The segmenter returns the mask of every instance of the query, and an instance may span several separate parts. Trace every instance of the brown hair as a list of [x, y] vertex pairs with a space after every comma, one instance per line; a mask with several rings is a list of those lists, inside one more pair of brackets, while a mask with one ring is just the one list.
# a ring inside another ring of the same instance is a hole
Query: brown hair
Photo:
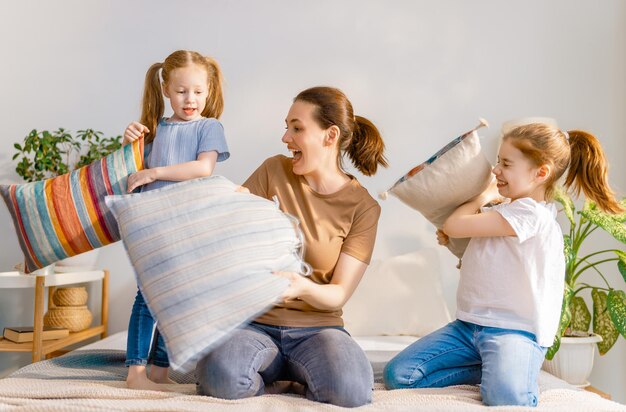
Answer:
[[385, 146], [379, 131], [373, 123], [364, 117], [354, 115], [352, 105], [343, 92], [337, 88], [327, 87], [313, 87], [301, 92], [294, 98], [294, 102], [302, 101], [315, 105], [316, 109], [313, 116], [318, 125], [324, 129], [336, 125], [340, 130], [338, 162], [339, 167], [342, 168], [342, 154], [347, 153], [356, 168], [365, 175], [370, 176], [376, 173], [378, 165], [388, 166], [384, 153]]
[[219, 118], [223, 110], [222, 74], [218, 64], [212, 57], [204, 56], [194, 51], [178, 50], [169, 55], [164, 62], [153, 64], [146, 73], [142, 105], [141, 123], [151, 131], [145, 137], [147, 143], [151, 142], [154, 138], [159, 120], [163, 115], [165, 107], [161, 85], [161, 77], [164, 84], [167, 85], [170, 74], [173, 70], [195, 64], [206, 69], [208, 80], [208, 93], [206, 105], [200, 116]]
[[552, 167], [554, 171], [546, 182], [546, 191], [545, 196], [549, 201], [553, 198], [557, 180], [567, 171], [564, 185], [566, 189], [572, 188], [574, 195], [579, 196], [581, 191], [604, 211], [611, 213], [619, 213], [624, 210], [615, 198], [615, 194], [608, 184], [608, 164], [601, 146], [597, 138], [590, 133], [578, 130], [573, 130], [565, 133], [555, 127], [541, 123], [533, 123], [515, 128], [505, 134], [502, 140], [508, 140], [537, 166], [548, 165]]

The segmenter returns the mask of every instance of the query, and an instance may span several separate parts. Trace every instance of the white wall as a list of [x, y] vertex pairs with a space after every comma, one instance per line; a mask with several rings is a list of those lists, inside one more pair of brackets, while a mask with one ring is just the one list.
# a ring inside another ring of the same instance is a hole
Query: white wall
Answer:
[[[250, 1], [189, 1], [180, 3], [158, 0], [87, 2], [78, 0], [3, 2], [0, 12], [2, 98], [0, 102], [0, 182], [20, 181], [12, 168], [13, 143], [21, 140], [31, 129], [92, 128], [119, 135], [128, 123], [138, 117], [143, 77], [148, 66], [180, 48], [194, 49], [218, 58], [225, 75], [226, 110], [222, 118], [233, 157], [216, 169], [218, 173], [240, 182], [266, 157], [286, 150], [280, 142], [285, 116], [293, 96], [306, 87], [323, 84], [341, 87], [353, 101], [356, 113], [371, 118], [384, 132], [391, 166], [374, 177], [359, 179], [375, 195], [452, 138], [475, 125], [479, 116], [487, 118], [494, 127], [483, 133], [487, 150], [493, 156], [500, 123], [508, 119], [529, 116], [555, 117], [563, 127], [591, 130], [602, 140], [612, 166], [610, 179], [622, 195], [625, 191], [626, 117], [626, 3], [619, 0], [502, 1], [498, 0], [380, 1], [364, 0], [329, 1], [279, 0]], [[375, 256], [381, 257], [399, 254], [435, 244], [434, 229], [418, 214], [394, 199], [384, 201]], [[136, 286], [122, 247], [118, 244], [103, 249], [99, 263], [112, 269], [110, 333], [125, 329]], [[591, 382], [625, 403], [626, 369], [614, 366], [626, 364], [626, 341], [621, 337], [614, 350], [597, 361]], [[0, 291], [0, 325], [27, 323], [32, 317], [32, 291]], [[7, 270], [20, 260], [20, 251], [5, 207], [0, 208], [0, 264]], [[8, 372], [29, 362], [27, 355], [0, 353], [0, 371]], [[457, 277], [450, 257], [446, 277], [449, 297], [453, 297]], [[617, 273], [611, 273], [614, 283], [622, 282]]]

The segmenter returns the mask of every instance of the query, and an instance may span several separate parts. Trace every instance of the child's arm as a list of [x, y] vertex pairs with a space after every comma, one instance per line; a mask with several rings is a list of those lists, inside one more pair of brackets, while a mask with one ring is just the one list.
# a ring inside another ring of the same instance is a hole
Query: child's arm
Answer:
[[494, 211], [490, 211], [483, 213], [479, 213], [480, 207], [494, 200], [501, 199], [497, 191], [495, 178], [488, 188], [480, 195], [457, 208], [448, 218], [443, 226], [443, 232], [448, 236], [454, 238], [481, 237], [510, 236], [515, 236], [516, 233], [506, 219], [499, 213]]
[[137, 187], [150, 183], [157, 180], [176, 181], [182, 181], [211, 175], [214, 169], [218, 155], [217, 151], [208, 151], [199, 154], [197, 160], [174, 165], [145, 169], [132, 174], [128, 178], [127, 189], [129, 194]]

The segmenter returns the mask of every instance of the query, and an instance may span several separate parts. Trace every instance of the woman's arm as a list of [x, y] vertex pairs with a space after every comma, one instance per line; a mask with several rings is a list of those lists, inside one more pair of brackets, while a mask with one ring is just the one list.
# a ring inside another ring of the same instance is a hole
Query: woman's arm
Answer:
[[495, 178], [488, 188], [478, 196], [457, 208], [448, 218], [443, 226], [443, 230], [444, 234], [452, 238], [483, 237], [508, 236], [515, 236], [516, 233], [508, 222], [500, 213], [493, 211], [489, 211], [485, 213], [479, 213], [480, 207], [492, 201], [500, 199], [495, 180]]
[[337, 310], [343, 307], [353, 293], [360, 281], [368, 265], [345, 253], [341, 253], [335, 268], [331, 282], [328, 284], [322, 285], [315, 283], [308, 278], [292, 272], [279, 272], [277, 274], [290, 280], [290, 286], [284, 293], [282, 297], [285, 301], [299, 299], [319, 309], [328, 310]]
[[199, 154], [197, 160], [174, 165], [145, 169], [132, 174], [128, 178], [127, 189], [129, 193], [138, 187], [152, 182], [157, 180], [176, 181], [182, 181], [211, 175], [214, 169], [218, 155], [217, 151], [210, 151], [208, 152], [203, 152]]

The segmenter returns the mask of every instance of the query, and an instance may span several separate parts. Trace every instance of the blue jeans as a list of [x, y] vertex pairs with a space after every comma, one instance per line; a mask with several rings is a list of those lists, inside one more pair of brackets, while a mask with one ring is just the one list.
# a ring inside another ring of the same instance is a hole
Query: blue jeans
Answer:
[[150, 359], [155, 366], [164, 367], [169, 367], [169, 362], [165, 343], [156, 326], [156, 322], [153, 318], [140, 291], [138, 290], [133, 306], [129, 322], [127, 342], [126, 366], [137, 365], [146, 365]]
[[393, 358], [386, 366], [384, 372], [385, 386], [389, 389], [441, 387], [464, 384], [479, 384], [483, 403], [490, 406], [507, 405], [536, 406], [538, 399], [538, 375], [547, 349], [538, 345], [533, 334], [525, 331], [487, 327], [456, 320], [442, 328], [418, 340]]
[[373, 382], [373, 373], [371, 365], [363, 351], [342, 327], [284, 327], [253, 323], [234, 332], [230, 339], [203, 358], [196, 366], [197, 388], [198, 394], [227, 399], [238, 399], [265, 394], [265, 386], [277, 381], [294, 381], [304, 385], [307, 399], [347, 407], [357, 407], [371, 402]]

